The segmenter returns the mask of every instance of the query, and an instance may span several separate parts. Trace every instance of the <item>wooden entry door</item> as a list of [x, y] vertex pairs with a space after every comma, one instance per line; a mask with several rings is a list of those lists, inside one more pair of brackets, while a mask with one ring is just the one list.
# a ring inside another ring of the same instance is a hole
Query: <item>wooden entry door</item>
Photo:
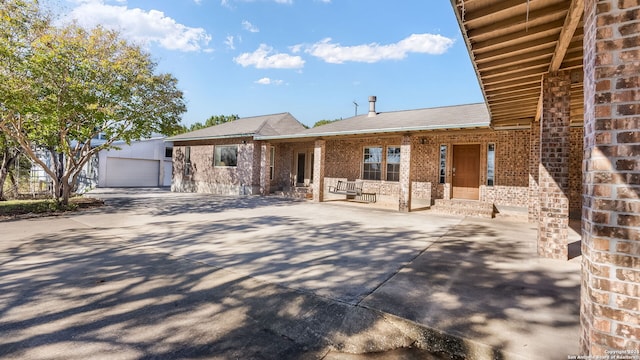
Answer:
[[480, 145], [476, 144], [472, 145], [453, 145], [452, 191], [452, 198], [462, 199], [479, 200], [480, 168]]
[[305, 178], [306, 158], [306, 154], [303, 152], [299, 152], [297, 155], [297, 163], [296, 184], [299, 186], [304, 186], [305, 182]]

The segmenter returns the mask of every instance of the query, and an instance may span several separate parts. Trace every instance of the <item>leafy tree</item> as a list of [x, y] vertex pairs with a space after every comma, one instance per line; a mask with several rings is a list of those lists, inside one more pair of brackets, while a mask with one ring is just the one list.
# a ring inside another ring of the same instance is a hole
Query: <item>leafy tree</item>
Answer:
[[316, 122], [313, 126], [313, 128], [324, 125], [332, 123], [338, 121], [342, 120], [343, 119], [338, 119], [330, 120], [324, 119]]
[[219, 125], [223, 123], [234, 121], [240, 118], [235, 114], [232, 115], [215, 115], [210, 117], [206, 120], [204, 124], [197, 122], [192, 124], [189, 128], [185, 128], [185, 132], [189, 131], [193, 131], [213, 126]]
[[[25, 154], [42, 167], [53, 180], [54, 194], [57, 200], [66, 205], [83, 165], [101, 150], [111, 148], [114, 141], [123, 140], [128, 143], [137, 139], [148, 137], [155, 132], [171, 134], [179, 130], [180, 116], [186, 109], [182, 92], [177, 89], [177, 80], [170, 74], [155, 74], [156, 64], [152, 62], [148, 53], [121, 39], [118, 33], [98, 27], [88, 31], [74, 24], [61, 27], [52, 26], [45, 16], [40, 13], [36, 0], [5, 0], [0, 7], [2, 23], [0, 31], [0, 104], [3, 109], [0, 130], [20, 145]], [[36, 154], [35, 147], [47, 150], [53, 163], [52, 169]], [[101, 133], [106, 142], [94, 146], [91, 140]]]
[[9, 175], [12, 168], [15, 164], [21, 154], [19, 146], [9, 138], [2, 132], [0, 132], [0, 201], [5, 200], [4, 187], [6, 180]]

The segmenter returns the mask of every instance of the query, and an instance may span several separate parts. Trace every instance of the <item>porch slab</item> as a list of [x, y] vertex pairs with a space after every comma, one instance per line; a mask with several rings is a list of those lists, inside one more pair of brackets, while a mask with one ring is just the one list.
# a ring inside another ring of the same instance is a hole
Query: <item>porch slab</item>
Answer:
[[[42, 344], [62, 343], [58, 358], [72, 358], [82, 346], [77, 341], [89, 328], [98, 340], [118, 335], [121, 347], [150, 355], [160, 345], [164, 354], [189, 355], [183, 351], [196, 349], [202, 355], [215, 353], [243, 357], [243, 343], [249, 341], [263, 358], [285, 358], [282, 351], [269, 353], [268, 343], [279, 344], [295, 354], [287, 358], [342, 358], [341, 353], [385, 352], [403, 355], [398, 349], [410, 348], [470, 359], [566, 359], [568, 355], [577, 354], [579, 325], [579, 258], [569, 262], [536, 258], [535, 229], [532, 225], [452, 216], [434, 216], [427, 212], [405, 213], [271, 197], [225, 197], [196, 194], [180, 194], [157, 190], [130, 189], [95, 192], [107, 202], [107, 207], [57, 219], [36, 219], [3, 223], [0, 257], [7, 275], [0, 308], [0, 327], [16, 336], [31, 330], [37, 342], [15, 338], [9, 347], [0, 344], [0, 354], [45, 349]], [[33, 324], [19, 317], [45, 309], [59, 309], [59, 314]], [[104, 349], [105, 354], [127, 356], [123, 348]], [[160, 299], [165, 299], [158, 313], [147, 310]], [[178, 340], [151, 331], [150, 323]], [[42, 278], [41, 282], [26, 281], [27, 287], [17, 285], [20, 280]], [[41, 326], [52, 326], [50, 332], [41, 334]], [[198, 343], [189, 335], [198, 328]], [[116, 333], [118, 326], [126, 327], [127, 332]], [[63, 317], [73, 313], [87, 316]], [[115, 313], [129, 316], [109, 317]]]
[[443, 236], [412, 262], [363, 301], [361, 305], [395, 315], [452, 336], [457, 341], [460, 352], [467, 353], [472, 349], [480, 357], [514, 359], [566, 359], [569, 354], [579, 354], [579, 316], [580, 268], [579, 260], [563, 261], [538, 258], [536, 254], [536, 224], [517, 224], [506, 221], [467, 218]]

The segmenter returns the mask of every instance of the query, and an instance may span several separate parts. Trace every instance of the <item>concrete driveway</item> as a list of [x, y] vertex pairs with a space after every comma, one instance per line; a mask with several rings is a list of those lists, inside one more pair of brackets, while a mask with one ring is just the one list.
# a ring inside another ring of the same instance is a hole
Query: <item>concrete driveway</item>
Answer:
[[[352, 358], [347, 353], [382, 352], [385, 358], [436, 358], [422, 349], [448, 352], [473, 358], [500, 352], [504, 358], [535, 358], [537, 348], [550, 349], [564, 359], [578, 347], [566, 342], [577, 340], [577, 293], [579, 288], [578, 263], [548, 262], [530, 257], [532, 227], [418, 213], [405, 214], [269, 197], [230, 198], [198, 194], [178, 194], [156, 189], [105, 189], [90, 194], [105, 199], [106, 207], [61, 217], [1, 222], [0, 252], [0, 358], [56, 359], [89, 358], [128, 359], [165, 358], [250, 358], [267, 359], [296, 358]], [[535, 343], [556, 339], [559, 346]], [[524, 333], [529, 339], [515, 340], [515, 336]]]

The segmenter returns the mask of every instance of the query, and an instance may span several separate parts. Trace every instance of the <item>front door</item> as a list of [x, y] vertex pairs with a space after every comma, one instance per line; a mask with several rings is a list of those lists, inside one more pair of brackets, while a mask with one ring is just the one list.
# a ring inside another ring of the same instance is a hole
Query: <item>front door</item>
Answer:
[[462, 199], [479, 200], [480, 168], [480, 145], [475, 144], [473, 145], [453, 145], [452, 192], [452, 198], [457, 199]]
[[303, 152], [301, 152], [297, 154], [297, 173], [296, 182], [299, 186], [303, 186], [305, 182], [305, 178], [306, 158], [306, 154]]

